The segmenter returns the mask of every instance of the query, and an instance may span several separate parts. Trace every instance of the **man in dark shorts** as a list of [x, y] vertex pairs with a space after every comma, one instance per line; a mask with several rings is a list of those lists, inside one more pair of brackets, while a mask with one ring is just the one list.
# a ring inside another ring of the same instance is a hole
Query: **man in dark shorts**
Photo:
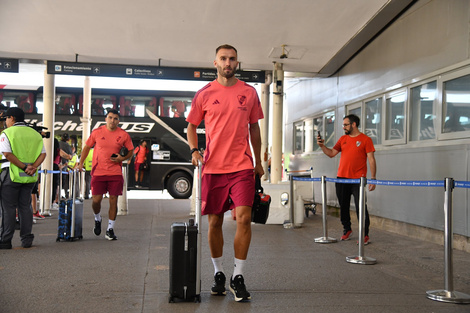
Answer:
[[[130, 137], [127, 132], [118, 127], [119, 121], [119, 114], [117, 110], [108, 110], [106, 117], [106, 124], [94, 130], [86, 141], [85, 146], [83, 147], [79, 165], [79, 169], [83, 169], [83, 165], [92, 146], [94, 146], [91, 175], [92, 206], [95, 217], [95, 221], [94, 234], [98, 237], [101, 233], [101, 224], [102, 218], [100, 214], [101, 208], [101, 203], [104, 194], [109, 193], [109, 220], [105, 238], [109, 240], [117, 240], [114, 231], [114, 227], [117, 214], [117, 208], [118, 196], [122, 194], [123, 187], [122, 166], [122, 162], [132, 157], [134, 148]], [[128, 151], [127, 155], [121, 156], [119, 153], [122, 147], [126, 147]]]
[[[234, 76], [238, 65], [236, 48], [225, 44], [216, 49], [216, 57], [214, 64], [218, 72], [218, 78], [202, 88], [195, 96], [193, 100], [191, 110], [187, 118], [188, 124], [187, 132], [192, 156], [192, 162], [195, 166], [200, 161], [204, 164], [202, 182], [202, 215], [208, 215], [209, 226], [208, 237], [215, 274], [215, 282], [210, 292], [214, 295], [226, 295], [225, 284], [226, 278], [223, 271], [222, 260], [224, 240], [222, 229], [224, 218], [224, 213], [235, 206], [237, 228], [234, 241], [235, 263], [229, 287], [234, 296], [236, 301], [248, 301], [252, 297], [245, 287], [243, 272], [248, 253], [251, 237], [251, 209], [253, 204], [255, 188], [254, 175], [264, 175], [260, 156], [261, 140], [258, 122], [263, 116], [259, 99], [256, 90], [251, 86], [239, 80]], [[206, 144], [204, 158], [199, 154], [196, 129], [202, 120], [205, 120], [206, 136]], [[250, 141], [256, 161], [255, 166], [250, 146]]]

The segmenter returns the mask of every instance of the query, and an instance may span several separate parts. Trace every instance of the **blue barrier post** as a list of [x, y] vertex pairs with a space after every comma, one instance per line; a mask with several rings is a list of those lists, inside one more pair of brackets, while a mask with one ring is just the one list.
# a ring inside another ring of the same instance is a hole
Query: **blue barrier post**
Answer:
[[445, 269], [444, 277], [445, 283], [445, 290], [437, 290], [427, 291], [427, 297], [432, 300], [444, 302], [463, 304], [470, 304], [470, 295], [458, 291], [454, 291], [453, 282], [453, 223], [452, 219], [453, 215], [452, 208], [452, 194], [454, 187], [454, 180], [451, 178], [446, 178], [444, 186], [445, 188], [444, 209], [445, 217], [445, 227], [444, 231], [445, 239], [444, 243], [445, 249], [445, 259], [444, 263]]
[[359, 255], [346, 257], [346, 261], [353, 264], [370, 265], [377, 263], [376, 259], [369, 257], [364, 257], [364, 238], [365, 210], [365, 203], [366, 205], [365, 196], [365, 187], [367, 184], [367, 180], [365, 177], [361, 177], [360, 182], [359, 206], [359, 240], [358, 244], [359, 248]]
[[323, 237], [319, 237], [314, 240], [317, 243], [333, 243], [337, 242], [337, 239], [330, 237], [328, 237], [327, 218], [327, 197], [326, 180], [326, 176], [322, 176], [321, 179], [322, 202], [322, 210], [323, 232]]

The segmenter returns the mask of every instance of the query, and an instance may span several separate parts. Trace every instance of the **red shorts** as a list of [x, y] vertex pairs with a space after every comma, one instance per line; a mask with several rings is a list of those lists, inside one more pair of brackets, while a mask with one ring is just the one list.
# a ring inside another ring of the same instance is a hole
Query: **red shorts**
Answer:
[[144, 163], [139, 163], [135, 162], [134, 164], [134, 168], [135, 172], [138, 172], [140, 169], [140, 165]]
[[201, 197], [202, 215], [213, 214], [220, 215], [231, 209], [241, 206], [247, 206], [251, 207], [253, 204], [255, 189], [254, 170], [244, 170], [239, 172], [224, 174], [205, 174], [202, 176]]
[[106, 194], [108, 191], [110, 196], [117, 196], [122, 195], [124, 181], [122, 175], [116, 175], [112, 176], [92, 176], [91, 183], [91, 189], [92, 195], [101, 195]]

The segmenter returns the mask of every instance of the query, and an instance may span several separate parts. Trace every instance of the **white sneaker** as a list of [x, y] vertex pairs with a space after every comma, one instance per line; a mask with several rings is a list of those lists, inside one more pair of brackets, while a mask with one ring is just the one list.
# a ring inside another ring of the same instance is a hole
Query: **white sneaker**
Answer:
[[57, 203], [53, 203], [51, 209], [52, 210], [59, 210], [59, 205]]

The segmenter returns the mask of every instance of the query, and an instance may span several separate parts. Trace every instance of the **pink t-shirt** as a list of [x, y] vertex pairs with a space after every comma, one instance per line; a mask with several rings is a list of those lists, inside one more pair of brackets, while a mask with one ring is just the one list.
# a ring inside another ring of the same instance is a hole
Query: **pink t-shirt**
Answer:
[[128, 133], [118, 127], [115, 131], [109, 131], [105, 124], [92, 132], [85, 144], [90, 147], [96, 146], [94, 148], [92, 164], [92, 175], [101, 176], [122, 175], [122, 164], [114, 162], [110, 159], [112, 154], [119, 154], [119, 152], [124, 145], [130, 151], [134, 149], [132, 141]]
[[250, 144], [249, 124], [254, 124], [264, 117], [256, 90], [251, 86], [242, 81], [238, 80], [234, 86], [226, 87], [220, 84], [215, 80], [208, 84], [197, 92], [192, 102], [191, 110], [186, 120], [188, 122], [195, 125], [199, 125], [203, 119], [205, 121], [206, 145], [204, 156], [205, 165], [204, 172], [210, 174], [232, 173], [247, 169], [253, 169], [254, 167]]

